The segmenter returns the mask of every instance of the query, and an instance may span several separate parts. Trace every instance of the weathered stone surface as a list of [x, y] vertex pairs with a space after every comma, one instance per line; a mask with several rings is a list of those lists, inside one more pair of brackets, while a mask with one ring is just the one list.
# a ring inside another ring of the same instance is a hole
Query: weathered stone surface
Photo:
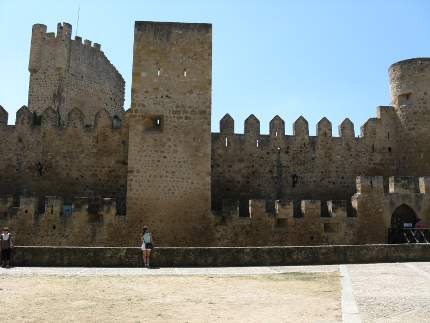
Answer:
[[36, 245], [135, 246], [139, 244], [142, 225], [149, 224], [158, 246], [240, 246], [385, 243], [394, 221], [393, 213], [409, 208], [415, 218], [407, 220], [414, 224], [420, 219], [430, 227], [430, 202], [427, 177], [430, 173], [430, 121], [428, 94], [430, 82], [430, 58], [420, 58], [398, 62], [389, 68], [392, 106], [378, 106], [376, 118], [370, 118], [361, 128], [361, 137], [356, 138], [353, 123], [346, 118], [339, 127], [339, 137], [333, 137], [331, 122], [324, 116], [316, 126], [316, 136], [309, 136], [309, 124], [303, 116], [293, 124], [293, 135], [285, 135], [285, 121], [277, 115], [271, 120], [269, 134], [260, 134], [260, 121], [252, 114], [245, 121], [243, 134], [235, 134], [234, 119], [228, 114], [220, 121], [220, 133], [211, 133], [212, 29], [211, 24], [136, 22], [133, 64], [132, 107], [123, 114], [124, 80], [104, 55], [99, 44], [77, 37], [71, 40], [72, 26], [66, 23], [58, 25], [56, 34], [48, 33], [45, 25], [37, 24], [33, 26], [29, 65], [30, 76], [29, 107], [24, 106], [17, 112], [16, 125], [7, 125], [8, 113], [0, 106], [0, 196], [0, 225], [11, 225], [19, 243]]
[[80, 37], [71, 40], [72, 26], [66, 23], [59, 23], [57, 27], [57, 34], [46, 33], [47, 27], [39, 24], [33, 25], [29, 64], [30, 78], [28, 102], [30, 110], [40, 115], [48, 108], [52, 108], [58, 113], [60, 124], [66, 124], [69, 112], [74, 108], [78, 108], [83, 112], [86, 125], [92, 125], [97, 112], [103, 109], [107, 110], [112, 117], [116, 115], [121, 116], [123, 112], [125, 82], [120, 74], [109, 61], [100, 49], [100, 45], [95, 43], [91, 47], [91, 41], [86, 40], [83, 45]]
[[[194, 267], [241, 266], [270, 266], [336, 264], [405, 262], [430, 260], [430, 245], [361, 245], [357, 246], [347, 245], [332, 246], [284, 247], [260, 247], [202, 248], [195, 247], [173, 248], [165, 247], [154, 249], [151, 262], [154, 267]], [[139, 248], [117, 248], [101, 247], [97, 248], [67, 247], [30, 247], [22, 246], [14, 249], [14, 266], [72, 266], [95, 267], [131, 267], [142, 266], [142, 255]]]

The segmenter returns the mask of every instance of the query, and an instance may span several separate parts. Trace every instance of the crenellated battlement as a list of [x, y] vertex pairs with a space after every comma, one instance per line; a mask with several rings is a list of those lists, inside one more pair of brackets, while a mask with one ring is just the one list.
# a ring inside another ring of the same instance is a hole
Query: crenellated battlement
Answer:
[[[47, 32], [47, 26], [43, 24], [33, 24], [32, 31], [33, 37], [45, 39], [51, 39], [68, 40], [72, 41], [72, 31], [73, 29], [71, 24], [64, 22], [57, 24], [57, 28], [56, 33], [52, 32]], [[78, 44], [86, 45], [93, 48], [97, 50], [101, 50], [101, 45], [97, 43], [92, 44], [92, 41], [86, 39], [82, 44], [82, 37], [78, 36], [75, 36], [74, 40]]]
[[428, 177], [402, 176], [392, 176], [388, 177], [378, 176], [358, 176], [356, 179], [356, 185], [357, 193], [364, 194], [426, 194], [430, 192], [429, 188], [430, 178]]
[[23, 106], [16, 112], [15, 125], [8, 125], [8, 113], [0, 105], [0, 127], [11, 129], [17, 128], [22, 129], [37, 129], [41, 128], [46, 129], [50, 128], [57, 129], [74, 128], [90, 130], [105, 129], [109, 128], [114, 129], [122, 129], [122, 119], [116, 115], [112, 118], [106, 109], [101, 109], [95, 114], [93, 122], [89, 123], [85, 122], [85, 117], [83, 112], [78, 108], [72, 109], [68, 114], [67, 123], [63, 124], [59, 122], [59, 115], [54, 109], [50, 107], [46, 109], [40, 114], [30, 111], [27, 106]]
[[[261, 245], [260, 239], [264, 239], [264, 243], [301, 244], [305, 245], [319, 243], [336, 243], [354, 240], [353, 232], [358, 228], [357, 224], [360, 220], [352, 208], [351, 201], [341, 200], [324, 201], [320, 200], [265, 200], [261, 199], [239, 200], [224, 199], [222, 205], [222, 209], [214, 213], [214, 227], [218, 237], [228, 239], [239, 245]], [[345, 236], [345, 230], [349, 230], [349, 236]]]
[[[118, 230], [124, 229], [127, 221], [126, 216], [119, 210], [116, 198], [91, 197], [80, 197], [66, 198], [55, 196], [48, 196], [39, 198], [27, 195], [23, 196], [0, 196], [0, 225], [9, 227], [15, 235], [17, 244], [26, 244], [37, 245], [44, 244], [67, 245], [95, 245], [107, 239], [113, 239], [112, 235]], [[124, 243], [126, 237], [118, 237], [118, 244]]]
[[276, 219], [299, 219], [306, 218], [308, 219], [354, 217], [356, 216], [351, 207], [351, 201], [343, 200], [331, 200], [327, 201], [319, 200], [271, 200], [259, 199], [243, 200], [223, 199], [221, 208], [213, 211], [216, 217], [220, 217], [224, 219], [233, 219], [233, 221], [241, 221], [250, 224], [254, 221], [258, 221], [261, 218], [276, 222]]
[[[244, 121], [244, 134], [252, 136], [267, 135], [271, 137], [303, 137], [309, 136], [309, 128], [308, 121], [301, 115], [293, 124], [293, 135], [286, 135], [285, 130], [285, 122], [280, 116], [276, 116], [269, 122], [269, 134], [260, 134], [260, 120], [252, 114]], [[235, 121], [228, 113], [220, 120], [219, 127], [219, 133], [225, 135], [243, 135], [235, 133]], [[332, 137], [332, 124], [325, 116], [316, 124], [316, 137]], [[354, 124], [352, 123], [350, 119], [346, 118], [338, 127], [338, 137], [350, 138], [355, 136]], [[361, 127], [367, 128], [369, 122], [375, 122], [372, 118]], [[368, 131], [362, 131], [362, 135], [371, 135]]]
[[[280, 116], [276, 115], [269, 123], [269, 134], [260, 134], [260, 121], [255, 115], [251, 114], [244, 122], [244, 135], [257, 136], [261, 135], [264, 136], [268, 135], [271, 137], [299, 137], [297, 138], [309, 137], [309, 125], [307, 120], [301, 115], [293, 124], [292, 129], [292, 135], [286, 135], [285, 130], [285, 122]], [[360, 128], [360, 138], [367, 137], [376, 138], [378, 128], [384, 127], [382, 119], [391, 119], [393, 116], [394, 108], [390, 106], [379, 106], [377, 109], [377, 118], [369, 118]], [[220, 121], [219, 126], [219, 134], [228, 135], [242, 135], [235, 132], [235, 121], [228, 112]], [[324, 116], [316, 125], [316, 136], [310, 137], [322, 137], [329, 138], [333, 136], [332, 131], [332, 123]], [[343, 138], [355, 138], [355, 133], [354, 124], [349, 118], [345, 118], [338, 127], [338, 137]]]
[[46, 216], [52, 218], [58, 218], [66, 216], [72, 217], [75, 214], [84, 213], [88, 215], [100, 215], [99, 220], [102, 221], [104, 216], [119, 215], [118, 212], [115, 198], [108, 198], [98, 197], [94, 198], [84, 197], [74, 197], [66, 199], [61, 197], [53, 196], [48, 196], [40, 198], [29, 196], [4, 195], [0, 197], [0, 217], [4, 223], [16, 216], [33, 218]]

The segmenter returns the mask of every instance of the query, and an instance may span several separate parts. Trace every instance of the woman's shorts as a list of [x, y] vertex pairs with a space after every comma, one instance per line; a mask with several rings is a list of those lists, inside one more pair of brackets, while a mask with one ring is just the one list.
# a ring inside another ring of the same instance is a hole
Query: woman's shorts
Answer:
[[11, 256], [11, 249], [9, 248], [7, 249], [5, 249], [1, 250], [1, 260], [4, 261], [9, 261]]
[[150, 250], [154, 248], [153, 247], [152, 243], [144, 243], [144, 246], [146, 250]]

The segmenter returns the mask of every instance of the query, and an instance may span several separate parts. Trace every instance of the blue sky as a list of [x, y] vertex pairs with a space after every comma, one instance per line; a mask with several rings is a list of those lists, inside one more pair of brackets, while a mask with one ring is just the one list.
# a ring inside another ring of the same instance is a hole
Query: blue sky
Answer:
[[269, 121], [278, 113], [285, 121], [287, 134], [292, 134], [292, 123], [302, 114], [308, 121], [311, 133], [315, 134], [315, 125], [325, 115], [333, 124], [334, 135], [337, 135], [337, 126], [347, 116], [354, 122], [356, 130], [370, 117], [374, 117], [376, 106], [390, 104], [387, 70], [390, 64], [406, 58], [430, 56], [430, 1], [423, 0], [323, 1], [230, 0], [204, 1], [161, 0], [119, 1], [100, 0], [38, 1], [0, 0], [0, 104], [9, 111], [9, 123], [14, 123], [16, 109], [27, 103], [28, 81], [28, 60], [32, 23], [42, 23], [48, 25], [48, 31], [56, 31], [56, 22], [65, 21], [73, 24], [75, 36], [78, 6], [80, 6], [79, 35], [102, 44], [102, 49], [127, 81], [125, 108], [130, 106], [130, 94], [134, 20], [197, 22], [213, 23], [213, 84], [212, 129], [217, 132], [219, 119], [228, 111], [235, 120], [237, 133], [243, 132], [243, 122], [251, 112], [260, 119], [262, 132], [267, 133]]

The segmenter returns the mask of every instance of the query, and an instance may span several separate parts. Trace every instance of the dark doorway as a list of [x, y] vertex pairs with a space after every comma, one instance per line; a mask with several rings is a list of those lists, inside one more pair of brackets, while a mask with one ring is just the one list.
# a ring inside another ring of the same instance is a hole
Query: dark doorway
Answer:
[[414, 228], [417, 221], [417, 217], [413, 209], [407, 205], [403, 204], [396, 208], [392, 215], [391, 220], [391, 228], [401, 229], [406, 228]]
[[403, 204], [396, 208], [392, 215], [391, 220], [391, 225], [389, 231], [388, 237], [389, 243], [414, 243], [421, 242], [419, 238], [423, 234], [420, 232], [416, 232], [415, 226], [418, 221], [416, 214], [412, 208], [405, 204]]

